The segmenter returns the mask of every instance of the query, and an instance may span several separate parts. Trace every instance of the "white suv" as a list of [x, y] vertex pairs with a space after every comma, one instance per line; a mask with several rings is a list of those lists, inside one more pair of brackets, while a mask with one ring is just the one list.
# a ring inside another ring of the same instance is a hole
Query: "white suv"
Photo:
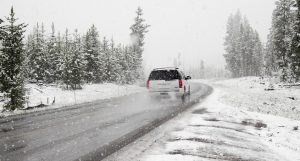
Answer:
[[146, 84], [147, 89], [152, 93], [159, 93], [163, 94], [174, 93], [178, 95], [185, 96], [186, 94], [190, 94], [190, 85], [188, 81], [188, 80], [192, 78], [189, 76], [185, 76], [184, 73], [177, 68], [171, 67], [173, 68], [157, 68], [152, 70]]

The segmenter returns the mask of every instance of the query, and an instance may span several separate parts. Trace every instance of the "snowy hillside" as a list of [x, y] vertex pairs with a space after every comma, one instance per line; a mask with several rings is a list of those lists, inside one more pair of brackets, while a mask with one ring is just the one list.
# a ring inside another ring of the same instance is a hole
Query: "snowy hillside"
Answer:
[[[82, 90], [64, 90], [56, 86], [39, 86], [35, 84], [27, 84], [25, 88], [26, 88], [27, 92], [28, 103], [25, 105], [31, 107], [37, 106], [41, 104], [48, 106], [48, 107], [34, 109], [35, 111], [44, 110], [50, 108], [59, 108], [65, 106], [72, 105], [80, 103], [89, 102], [101, 99], [107, 99], [115, 97], [118, 97], [144, 91], [145, 89], [136, 85], [119, 85], [108, 83], [104, 84], [97, 84], [85, 85]], [[3, 112], [0, 116], [7, 115], [16, 114], [25, 112], [24, 110], [18, 110], [13, 112]], [[2, 109], [3, 101], [0, 105], [0, 112], [4, 109]], [[29, 112], [33, 110], [27, 110], [26, 112]]]

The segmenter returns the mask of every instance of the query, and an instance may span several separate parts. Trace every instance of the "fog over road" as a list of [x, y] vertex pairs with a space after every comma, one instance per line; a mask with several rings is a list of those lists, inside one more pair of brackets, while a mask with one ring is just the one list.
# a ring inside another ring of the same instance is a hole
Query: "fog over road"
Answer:
[[32, 161], [39, 160], [60, 160], [64, 161], [71, 160], [99, 160], [119, 149], [174, 116], [178, 113], [198, 102], [209, 94], [212, 89], [205, 85], [198, 83], [191, 83], [191, 95], [184, 100], [165, 97], [166, 98], [151, 99], [146, 92], [107, 100], [102, 100], [54, 110], [9, 117], [0, 119], [0, 160], [11, 160], [15, 161], [20, 160], [28, 160]]

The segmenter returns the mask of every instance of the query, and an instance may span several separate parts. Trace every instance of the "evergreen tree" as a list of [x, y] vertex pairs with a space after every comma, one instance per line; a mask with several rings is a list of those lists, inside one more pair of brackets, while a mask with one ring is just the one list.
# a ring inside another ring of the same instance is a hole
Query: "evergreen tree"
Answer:
[[124, 62], [122, 64], [125, 77], [124, 83], [129, 84], [133, 83], [136, 78], [134, 76], [133, 72], [135, 72], [133, 65], [134, 60], [132, 56], [132, 47], [126, 46], [126, 48], [125, 46], [123, 50]]
[[110, 82], [111, 70], [112, 66], [111, 62], [111, 58], [109, 46], [108, 41], [106, 38], [107, 37], [103, 37], [102, 43], [101, 46], [101, 58], [103, 61], [102, 67], [103, 73], [102, 81], [106, 82]]
[[50, 83], [53, 81], [52, 76], [51, 69], [51, 65], [49, 65], [53, 62], [50, 62], [50, 56], [51, 56], [48, 50], [47, 45], [47, 38], [46, 33], [43, 22], [41, 26], [41, 31], [40, 35], [41, 37], [40, 41], [41, 45], [42, 60], [42, 62], [41, 66], [44, 77], [39, 80], [42, 80], [43, 82]]
[[83, 48], [85, 54], [84, 57], [86, 62], [85, 71], [85, 80], [88, 82], [94, 82], [98, 83], [102, 82], [102, 73], [101, 69], [102, 67], [102, 63], [100, 57], [100, 46], [99, 35], [95, 25], [92, 25], [91, 27], [86, 34], [84, 39]]
[[70, 57], [69, 61], [70, 79], [69, 81], [72, 88], [73, 89], [80, 89], [83, 82], [84, 71], [83, 70], [84, 64], [82, 48], [80, 35], [79, 35], [77, 30], [76, 29], [73, 37], [74, 37], [73, 43], [72, 41], [71, 46]]
[[264, 59], [262, 58], [264, 58], [263, 53], [263, 46], [259, 37], [259, 35], [257, 31], [255, 31], [253, 42], [254, 42], [253, 53], [253, 61], [252, 59], [253, 65], [252, 63], [253, 67], [253, 75], [257, 76], [261, 76], [262, 75]]
[[47, 70], [48, 70], [47, 53], [46, 45], [45, 40], [45, 33], [43, 25], [42, 26], [40, 30], [40, 28], [38, 22], [37, 25], [33, 33], [33, 42], [32, 42], [30, 47], [27, 52], [28, 53], [29, 61], [30, 59], [28, 66], [29, 64], [30, 78], [33, 79], [34, 79], [42, 81], [46, 81], [46, 75], [48, 74]]
[[0, 41], [3, 39], [4, 35], [4, 31], [2, 26], [1, 25], [3, 22], [2, 18], [1, 20], [0, 18]]
[[225, 38], [225, 44], [224, 42], [226, 54], [224, 56], [227, 63], [227, 64], [226, 68], [232, 73], [232, 77], [238, 77], [240, 76], [241, 62], [241, 58], [239, 49], [240, 44], [240, 40], [241, 26], [241, 15], [239, 11], [234, 15], [230, 15], [227, 25], [227, 34]]
[[69, 85], [70, 86], [72, 85], [71, 78], [72, 74], [71, 63], [72, 58], [71, 47], [71, 41], [69, 37], [69, 34], [68, 29], [66, 29], [64, 37], [64, 40], [62, 46], [63, 57], [62, 74], [62, 80], [66, 86], [67, 89], [69, 89]]
[[[4, 30], [2, 26], [1, 25], [3, 22], [2, 18], [1, 20], [0, 18], [0, 55], [2, 55], [2, 50], [1, 52], [2, 46], [2, 41], [4, 37]], [[3, 71], [2, 72], [3, 68], [0, 68], [0, 74], [4, 72]], [[0, 80], [0, 90], [2, 87], [2, 83]]]
[[24, 49], [25, 60], [24, 61], [24, 71], [23, 69], [25, 79], [30, 79], [31, 74], [29, 62], [30, 62], [30, 55], [33, 51], [34, 46], [35, 46], [34, 42], [34, 38], [32, 34], [30, 33], [27, 37]]
[[118, 62], [118, 64], [116, 66], [116, 76], [117, 74], [116, 82], [120, 84], [124, 84], [127, 83], [126, 80], [126, 75], [128, 71], [128, 66], [126, 61], [124, 47], [123, 48], [121, 44], [119, 44], [116, 49], [116, 53], [115, 56]]
[[13, 7], [11, 9], [10, 16], [7, 18], [8, 24], [2, 27], [3, 40], [0, 57], [0, 64], [1, 70], [0, 77], [1, 83], [2, 81], [1, 91], [5, 93], [5, 95], [8, 99], [4, 107], [9, 110], [14, 110], [18, 108], [22, 108], [24, 105], [24, 78], [22, 69], [23, 65], [24, 56], [23, 49], [24, 44], [23, 43], [23, 35], [25, 31], [24, 29], [26, 26], [24, 23], [16, 24], [17, 19], [14, 12]]
[[278, 66], [276, 60], [276, 56], [274, 52], [273, 53], [274, 49], [274, 44], [272, 42], [273, 38], [273, 34], [272, 27], [270, 33], [268, 36], [268, 40], [266, 46], [266, 48], [264, 54], [264, 58], [265, 74], [271, 76], [272, 76], [272, 72], [278, 71]]
[[261, 74], [260, 69], [261, 71], [263, 62], [262, 61], [263, 57], [262, 50], [263, 52], [262, 44], [260, 40], [257, 32], [253, 30], [246, 17], [242, 19], [239, 11], [234, 15], [230, 15], [227, 26], [227, 34], [225, 38], [225, 44], [224, 42], [226, 54], [224, 56], [227, 64], [226, 68], [232, 73], [232, 77], [253, 76], [257, 76]]
[[143, 13], [141, 8], [139, 6], [136, 12], [137, 15], [134, 20], [135, 20], [134, 24], [130, 27], [131, 31], [131, 33], [130, 35], [132, 39], [133, 44], [132, 45], [134, 62], [133, 60], [133, 73], [136, 79], [141, 79], [144, 74], [143, 75], [142, 60], [142, 54], [144, 50], [143, 45], [144, 47], [144, 43], [145, 35], [148, 31], [148, 29], [149, 25], [145, 24], [145, 20], [142, 17]]
[[[34, 67], [33, 67], [35, 63], [35, 59], [32, 58], [35, 58], [36, 44], [35, 40], [35, 36], [33, 32], [31, 33], [29, 33], [28, 37], [27, 35], [27, 40], [25, 46], [25, 52], [26, 58], [28, 58], [27, 64], [27, 68], [25, 72], [25, 75], [27, 79], [33, 79], [35, 78], [33, 73], [34, 73], [33, 71]], [[35, 27], [34, 30], [35, 32]]]
[[295, 77], [296, 81], [299, 81], [300, 79], [300, 0], [296, 0], [296, 4], [295, 5], [296, 11], [293, 28], [293, 33], [291, 49], [291, 59], [292, 63], [291, 65], [292, 71]]
[[[259, 38], [260, 37], [256, 38], [256, 36], [246, 17], [244, 17], [243, 21], [244, 21], [242, 25], [244, 30], [242, 43], [243, 41], [242, 50], [243, 51], [241, 54], [243, 62], [243, 72], [242, 76], [254, 76], [256, 75], [254, 71], [255, 71], [257, 67], [255, 64], [256, 64], [255, 59], [255, 54], [254, 49], [256, 45], [256, 43], [260, 43], [257, 45], [261, 45], [260, 41], [256, 42]], [[261, 48], [257, 48], [257, 49], [261, 49], [262, 50]], [[263, 52], [261, 51], [256, 51], [259, 52]], [[260, 56], [262, 56], [261, 54]]]
[[278, 66], [280, 73], [281, 79], [282, 81], [286, 81], [290, 80], [290, 62], [291, 50], [290, 45], [291, 47], [292, 29], [292, 18], [293, 18], [291, 10], [291, 6], [293, 5], [293, 1], [291, 0], [280, 0], [276, 2], [276, 7], [274, 11], [273, 10], [272, 29], [272, 41], [271, 39], [272, 47], [272, 51], [276, 57], [277, 66]]
[[47, 70], [48, 72], [46, 76], [46, 79], [48, 83], [51, 83], [56, 81], [59, 80], [60, 76], [60, 71], [59, 69], [62, 62], [61, 63], [62, 57], [62, 53], [58, 50], [57, 45], [58, 43], [55, 34], [55, 30], [54, 23], [52, 23], [51, 28], [51, 34], [49, 38], [46, 42], [47, 42], [47, 59], [48, 68]]
[[63, 66], [64, 55], [63, 52], [63, 40], [59, 31], [56, 38], [56, 43], [55, 48], [56, 54], [54, 54], [58, 57], [54, 57], [57, 62], [55, 63], [56, 65], [55, 74], [54, 78], [57, 80], [62, 80]]
[[[118, 82], [119, 78], [119, 74], [121, 74], [120, 70], [121, 70], [120, 62], [121, 56], [119, 53], [120, 53], [119, 49], [115, 44], [114, 40], [112, 38], [109, 45], [109, 52], [107, 56], [109, 57], [109, 62], [107, 62], [109, 66], [109, 72], [110, 74], [108, 80], [110, 82]], [[120, 57], [118, 57], [119, 55]]]

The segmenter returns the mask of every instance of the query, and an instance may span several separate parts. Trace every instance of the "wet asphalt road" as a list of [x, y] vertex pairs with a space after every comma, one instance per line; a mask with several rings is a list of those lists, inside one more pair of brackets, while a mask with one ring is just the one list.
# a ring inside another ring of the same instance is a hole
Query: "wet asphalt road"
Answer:
[[131, 142], [187, 108], [198, 102], [209, 94], [212, 89], [205, 85], [198, 83], [191, 83], [191, 96], [187, 97], [183, 100], [165, 96], [152, 98], [146, 93], [139, 93], [123, 97], [97, 101], [63, 108], [54, 110], [34, 113], [18, 116], [14, 116], [0, 119], [0, 161], [58, 161], [81, 160], [100, 160]]

